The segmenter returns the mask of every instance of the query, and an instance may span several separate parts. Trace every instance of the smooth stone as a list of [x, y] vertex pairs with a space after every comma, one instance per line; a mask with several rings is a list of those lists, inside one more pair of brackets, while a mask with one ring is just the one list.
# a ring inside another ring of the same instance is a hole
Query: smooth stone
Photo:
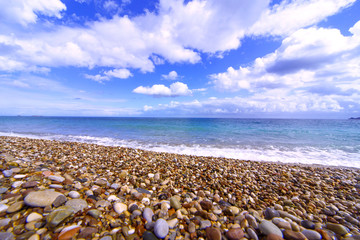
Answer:
[[255, 231], [251, 228], [247, 228], [247, 233], [251, 239], [256, 240], [258, 240], [258, 237]]
[[87, 210], [87, 214], [95, 218], [96, 219], [98, 219], [101, 213], [102, 212], [96, 209], [92, 209], [88, 211]]
[[176, 224], [180, 221], [176, 218], [174, 218], [170, 220], [167, 220], [167, 222], [169, 226], [170, 230], [171, 229], [175, 228]]
[[208, 220], [202, 220], [200, 223], [200, 229], [204, 229], [210, 227], [211, 227], [211, 222]]
[[174, 196], [170, 198], [170, 206], [174, 208], [176, 210], [180, 209], [182, 206], [180, 202], [177, 197]]
[[219, 229], [217, 228], [209, 227], [205, 229], [206, 233], [206, 236], [208, 240], [221, 240], [221, 233]]
[[259, 228], [261, 232], [265, 235], [273, 234], [277, 235], [281, 237], [283, 237], [283, 235], [281, 231], [276, 225], [271, 222], [267, 220], [263, 220], [259, 225]]
[[22, 181], [16, 181], [12, 184], [12, 188], [17, 188], [21, 186], [24, 182]]
[[154, 214], [152, 209], [148, 208], [145, 208], [143, 212], [143, 218], [148, 222], [152, 222], [152, 218]]
[[97, 184], [95, 185], [104, 186], [108, 185], [108, 181], [104, 179], [98, 179], [93, 183]]
[[213, 206], [212, 202], [208, 200], [204, 200], [200, 202], [200, 204], [202, 208], [203, 209], [207, 211], [211, 210]]
[[32, 188], [38, 185], [38, 182], [36, 181], [30, 181], [23, 183], [21, 187], [24, 188]]
[[91, 238], [93, 234], [98, 232], [98, 229], [93, 227], [87, 227], [83, 229], [82, 229], [77, 237], [79, 239], [83, 239], [81, 238], [87, 239], [91, 239]]
[[62, 185], [58, 184], [51, 184], [50, 183], [49, 188], [61, 189], [64, 187]]
[[0, 227], [1, 227], [5, 226], [9, 224], [11, 220], [10, 218], [6, 218], [4, 219], [0, 219]]
[[24, 207], [24, 203], [23, 201], [20, 201], [16, 202], [9, 206], [9, 208], [5, 211], [8, 213], [12, 213], [16, 212], [20, 210]]
[[65, 179], [65, 178], [61, 176], [55, 175], [51, 175], [47, 177], [49, 178], [49, 179], [53, 181], [56, 181], [61, 183], [66, 180]]
[[160, 218], [155, 222], [154, 229], [154, 234], [159, 238], [165, 238], [169, 232], [169, 226], [167, 222], [164, 219]]
[[108, 208], [112, 205], [111, 204], [109, 201], [105, 200], [100, 200], [96, 202], [95, 205], [96, 208], [100, 208], [100, 207], [104, 208]]
[[144, 233], [142, 237], [143, 237], [143, 240], [158, 240], [158, 238], [151, 232], [147, 231], [145, 232]]
[[46, 218], [48, 224], [50, 228], [53, 228], [57, 226], [69, 217], [74, 213], [74, 209], [71, 207], [64, 206], [57, 209], [56, 209], [50, 213], [49, 214]]
[[40, 235], [36, 233], [31, 236], [30, 237], [28, 240], [40, 240]]
[[131, 213], [138, 209], [139, 209], [138, 205], [134, 203], [135, 204], [131, 204], [129, 208], [129, 212], [131, 212]]
[[113, 207], [116, 213], [117, 212], [119, 214], [121, 214], [125, 211], [127, 210], [127, 205], [123, 203], [117, 202], [115, 203], [114, 203]]
[[136, 188], [136, 190], [140, 193], [146, 194], [150, 194], [151, 196], [151, 192], [145, 189], [141, 188]]
[[0, 232], [0, 239], [3, 240], [14, 240], [15, 238], [14, 234], [10, 232]]
[[321, 234], [313, 230], [306, 229], [301, 232], [304, 236], [310, 240], [320, 240], [322, 238]]
[[267, 207], [264, 212], [265, 219], [270, 220], [276, 217], [280, 217], [280, 213], [276, 210], [272, 208]]
[[312, 222], [308, 220], [305, 220], [301, 221], [301, 226], [308, 229], [315, 229], [315, 223]]
[[35, 234], [35, 231], [28, 231], [30, 232], [26, 232], [19, 235], [17, 235], [16, 240], [28, 240], [31, 236]]
[[276, 234], [271, 234], [273, 233], [269, 234], [266, 236], [266, 240], [283, 240], [283, 238]]
[[63, 195], [59, 195], [54, 201], [52, 204], [54, 207], [58, 207], [64, 204], [65, 202], [66, 204], [67, 198]]
[[73, 208], [75, 213], [83, 210], [88, 207], [88, 205], [86, 201], [82, 199], [72, 199], [68, 200], [65, 204], [65, 206], [71, 207]]
[[116, 190], [120, 188], [120, 184], [116, 183], [114, 183], [109, 187]]
[[42, 219], [43, 217], [42, 215], [36, 212], [33, 212], [31, 213], [27, 216], [26, 221], [28, 223], [34, 221], [38, 221]]
[[70, 191], [68, 195], [70, 197], [74, 199], [80, 198], [80, 196], [81, 196], [79, 192], [75, 191]]
[[28, 175], [22, 174], [17, 174], [12, 177], [16, 179], [21, 179], [26, 177]]
[[111, 236], [105, 236], [101, 238], [99, 239], [101, 240], [113, 240]]
[[12, 170], [5, 170], [2, 172], [4, 176], [5, 177], [7, 178], [12, 176], [13, 172]]
[[191, 222], [190, 222], [188, 226], [188, 229], [189, 233], [194, 233], [196, 231], [196, 227], [195, 223]]
[[0, 204], [0, 213], [3, 212], [4, 212], [10, 207], [8, 205], [4, 204]]
[[344, 226], [340, 224], [330, 223], [328, 222], [325, 227], [325, 228], [330, 230], [336, 233], [337, 234], [342, 236], [350, 232], [349, 229]]
[[8, 191], [8, 188], [2, 187], [0, 189], [0, 194], [2, 194]]
[[65, 240], [72, 239], [73, 235], [74, 237], [80, 229], [81, 227], [78, 225], [70, 225], [72, 226], [68, 226], [62, 229], [62, 230], [58, 236], [58, 240]]
[[282, 218], [285, 218], [286, 217], [294, 221], [299, 224], [301, 223], [301, 219], [300, 219], [297, 217], [284, 211], [278, 210], [279, 213]]
[[226, 237], [230, 240], [239, 240], [244, 237], [244, 233], [242, 229], [240, 228], [234, 228], [230, 229], [227, 233], [226, 231]]
[[296, 232], [291, 230], [286, 230], [283, 232], [284, 238], [284, 239], [289, 240], [306, 240], [306, 236], [300, 232]]
[[37, 191], [31, 192], [25, 197], [24, 201], [26, 205], [33, 207], [42, 207], [51, 206], [51, 205], [59, 195], [64, 195], [60, 193], [55, 191], [49, 190], [45, 190], [43, 191]]

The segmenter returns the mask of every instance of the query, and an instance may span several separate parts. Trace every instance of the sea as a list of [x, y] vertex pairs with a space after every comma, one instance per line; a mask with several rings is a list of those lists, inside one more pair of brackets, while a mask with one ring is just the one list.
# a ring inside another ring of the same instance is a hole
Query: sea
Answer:
[[0, 136], [13, 136], [63, 141], [70, 141], [103, 145], [108, 146], [116, 146], [136, 148], [146, 150], [201, 156], [222, 157], [245, 160], [291, 163], [316, 164], [332, 166], [340, 166], [360, 168], [360, 120], [352, 120], [348, 119], [340, 120], [252, 119], [204, 118], [123, 118], [101, 117], [42, 117], [38, 116], [30, 117], [19, 116], [7, 117], [1, 116], [0, 121]]

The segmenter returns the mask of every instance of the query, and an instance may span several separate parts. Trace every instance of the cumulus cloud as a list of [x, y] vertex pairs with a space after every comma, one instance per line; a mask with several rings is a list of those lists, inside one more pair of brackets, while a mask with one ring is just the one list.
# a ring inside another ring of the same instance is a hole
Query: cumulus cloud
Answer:
[[0, 21], [12, 23], [15, 22], [25, 26], [30, 23], [34, 23], [38, 20], [38, 15], [45, 15], [45, 16], [61, 18], [61, 11], [66, 10], [66, 6], [59, 0], [17, 0], [15, 1], [0, 1]]
[[276, 4], [271, 8], [264, 11], [257, 22], [252, 26], [250, 28], [249, 32], [256, 35], [261, 35], [265, 34], [270, 35], [287, 35], [301, 28], [307, 27], [319, 22], [327, 17], [335, 14], [344, 8], [348, 7], [357, 0], [296, 0], [294, 1], [282, 1], [278, 4]]
[[165, 85], [159, 84], [154, 85], [150, 87], [148, 87], [140, 86], [133, 90], [134, 93], [149, 95], [157, 97], [170, 97], [187, 96], [192, 94], [192, 92], [188, 87], [187, 85], [181, 82], [176, 82], [172, 84], [171, 83], [170, 87], [166, 87]]
[[360, 45], [358, 30], [360, 27], [359, 21], [351, 28], [352, 36], [343, 36], [340, 31], [336, 29], [312, 28], [298, 30], [282, 41], [282, 45], [274, 52], [260, 58], [257, 58], [251, 66], [235, 68], [229, 67], [226, 72], [210, 75], [211, 82], [218, 90], [227, 91], [238, 91], [242, 89], [250, 91], [258, 91], [262, 89], [285, 88], [289, 88], [293, 89], [303, 87], [307, 87], [313, 84], [324, 81], [331, 82], [346, 91], [351, 85], [345, 84], [349, 79], [353, 81], [360, 77], [359, 67], [354, 68], [359, 59]]
[[94, 75], [85, 74], [85, 77], [89, 79], [93, 80], [97, 82], [102, 83], [105, 81], [108, 81], [112, 79], [110, 78], [116, 78], [125, 79], [130, 77], [133, 76], [131, 72], [127, 69], [114, 69], [112, 70], [106, 71], [102, 74], [98, 74]]
[[174, 80], [178, 79], [179, 76], [176, 71], [172, 71], [170, 72], [168, 73], [170, 74], [163, 74], [162, 77], [163, 79], [170, 80]]

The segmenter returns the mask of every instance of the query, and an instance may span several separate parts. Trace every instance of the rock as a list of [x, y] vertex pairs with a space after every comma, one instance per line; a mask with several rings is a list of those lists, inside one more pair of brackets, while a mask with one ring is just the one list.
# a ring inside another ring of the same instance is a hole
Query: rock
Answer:
[[213, 206], [212, 202], [208, 200], [204, 200], [200, 202], [200, 204], [202, 208], [203, 209], [207, 211], [211, 210]]
[[158, 240], [158, 239], [152, 232], [146, 231], [143, 235], [143, 240]]
[[12, 188], [17, 188], [21, 186], [24, 182], [22, 181], [17, 181], [13, 182], [12, 186], [11, 184]]
[[112, 205], [111, 204], [109, 201], [105, 200], [100, 200], [96, 202], [95, 205], [96, 208], [101, 208], [99, 207], [104, 208], [108, 208]]
[[91, 239], [93, 234], [98, 232], [98, 229], [93, 227], [87, 227], [83, 229], [82, 229], [78, 235], [77, 238], [80, 239], [82, 238], [87, 239]]
[[136, 190], [140, 193], [144, 194], [148, 194], [151, 195], [151, 192], [145, 189], [141, 188], [136, 188]]
[[0, 228], [9, 224], [11, 220], [10, 218], [6, 218], [4, 219], [0, 219]]
[[276, 210], [272, 208], [267, 207], [264, 212], [265, 219], [270, 220], [276, 217], [280, 217], [280, 213]]
[[71, 207], [67, 206], [63, 206], [51, 212], [46, 218], [46, 220], [50, 228], [54, 228], [64, 221], [74, 213], [74, 209]]
[[113, 207], [116, 213], [117, 212], [119, 214], [121, 214], [125, 211], [127, 210], [127, 205], [123, 203], [117, 202], [115, 203], [114, 203]]
[[0, 232], [0, 239], [3, 240], [15, 240], [15, 237], [13, 233], [9, 232]]
[[267, 235], [266, 240], [283, 240], [283, 238], [276, 234], [271, 234], [273, 233]]
[[65, 179], [64, 177], [57, 175], [51, 175], [47, 177], [50, 179], [50, 180], [62, 183]]
[[8, 205], [4, 204], [0, 204], [0, 213], [4, 212], [10, 207]]
[[57, 184], [51, 184], [50, 183], [49, 188], [62, 189], [63, 187], [63, 185]]
[[12, 170], [5, 170], [2, 172], [4, 176], [5, 177], [7, 178], [12, 176], [13, 172]]
[[147, 208], [145, 208], [143, 212], [143, 218], [148, 222], [152, 222], [152, 218], [154, 214], [152, 210], [153, 209]]
[[88, 205], [86, 201], [82, 199], [71, 199], [66, 202], [65, 206], [71, 207], [73, 208], [75, 213], [81, 211], [83, 211], [86, 207], [87, 209]]
[[230, 240], [239, 240], [244, 237], [244, 233], [242, 229], [240, 228], [234, 228], [230, 229], [226, 234], [226, 237]]
[[65, 202], [66, 204], [67, 198], [63, 195], [59, 195], [54, 201], [52, 204], [53, 206], [57, 208], [58, 207], [64, 204]]
[[17, 174], [12, 177], [16, 179], [21, 179], [27, 177], [27, 175], [21, 174]]
[[271, 222], [267, 220], [263, 220], [260, 224], [259, 227], [260, 231], [265, 235], [274, 234], [280, 236], [282, 239], [283, 235], [281, 231], [276, 225]]
[[247, 228], [247, 232], [250, 238], [254, 240], [258, 240], [258, 237], [255, 231], [251, 228]]
[[81, 196], [79, 192], [75, 191], [70, 191], [68, 195], [70, 197], [74, 199], [80, 198], [80, 196]]
[[27, 216], [26, 221], [27, 223], [35, 221], [38, 221], [42, 219], [43, 217], [42, 215], [36, 212], [33, 212], [31, 213]]
[[196, 229], [196, 227], [195, 223], [191, 222], [190, 222], [188, 226], [188, 229], [189, 233], [195, 233]]
[[116, 183], [112, 183], [114, 184], [111, 184], [110, 188], [115, 189], [116, 190], [120, 188], [120, 184]]
[[[327, 240], [332, 240], [333, 238], [331, 237], [329, 237], [331, 236], [327, 233], [332, 231], [320, 229], [316, 229], [316, 231], [320, 233], [322, 237], [322, 239]], [[334, 235], [336, 234], [332, 232]], [[335, 240], [335, 235], [334, 237]]]
[[105, 179], [98, 179], [93, 183], [100, 186], [107, 186], [109, 184], [107, 180]]
[[322, 238], [321, 234], [316, 231], [307, 229], [306, 229], [301, 232], [307, 239], [312, 240], [320, 240]]
[[280, 210], [278, 210], [279, 213], [282, 218], [285, 218], [286, 217], [294, 221], [299, 224], [301, 223], [301, 219], [300, 219], [297, 217], [287, 212]]
[[168, 224], [164, 219], [160, 218], [155, 222], [154, 230], [154, 234], [159, 238], [165, 238], [169, 232], [169, 228]]
[[60, 193], [55, 191], [49, 190], [45, 190], [43, 191], [37, 191], [31, 192], [25, 197], [24, 202], [27, 205], [33, 207], [42, 207], [51, 206], [51, 205], [59, 195], [64, 195]]
[[23, 183], [21, 187], [24, 188], [32, 188], [38, 185], [38, 182], [36, 181], [30, 181]]
[[5, 211], [8, 213], [13, 213], [21, 210], [24, 206], [24, 202], [23, 201], [19, 201], [17, 202], [16, 202], [9, 206], [7, 210]]
[[2, 187], [0, 187], [0, 194], [2, 194], [8, 191], [8, 188]]
[[58, 240], [65, 240], [72, 239], [77, 233], [80, 229], [81, 227], [78, 225], [73, 225], [63, 228], [62, 230], [58, 236]]
[[336, 233], [337, 234], [342, 236], [348, 233], [349, 233], [349, 229], [344, 226], [340, 224], [328, 223], [330, 222], [328, 222], [325, 227], [326, 228]]
[[170, 206], [174, 208], [176, 210], [180, 209], [182, 206], [180, 202], [177, 197], [174, 196], [170, 198]]
[[174, 218], [170, 220], [167, 220], [167, 222], [169, 226], [170, 230], [171, 229], [175, 228], [176, 224], [180, 221], [176, 218]]
[[95, 218], [96, 219], [98, 219], [101, 213], [102, 212], [96, 209], [92, 209], [88, 211], [87, 210], [87, 214]]
[[204, 229], [210, 227], [211, 227], [211, 222], [208, 220], [202, 220], [200, 223], [200, 229]]
[[284, 239], [289, 240], [306, 240], [306, 236], [300, 232], [296, 232], [291, 230], [286, 230], [283, 232], [284, 238]]
[[305, 227], [303, 228], [311, 229], [315, 229], [315, 223], [312, 222], [308, 220], [305, 220], [301, 221], [301, 226]]
[[221, 240], [221, 233], [219, 229], [217, 228], [209, 227], [205, 229], [206, 233], [206, 236], [208, 240]]

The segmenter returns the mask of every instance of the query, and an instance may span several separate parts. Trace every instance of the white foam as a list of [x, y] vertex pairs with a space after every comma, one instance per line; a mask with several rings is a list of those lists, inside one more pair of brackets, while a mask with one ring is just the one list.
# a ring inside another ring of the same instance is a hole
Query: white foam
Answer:
[[12, 136], [63, 141], [71, 141], [97, 144], [107, 146], [114, 146], [127, 147], [153, 151], [160, 152], [166, 152], [180, 154], [200, 156], [219, 157], [223, 157], [236, 159], [273, 162], [293, 163], [314, 164], [360, 168], [360, 153], [356, 152], [348, 152], [338, 149], [322, 149], [309, 146], [303, 147], [297, 147], [293, 149], [284, 149], [284, 147], [270, 146], [265, 147], [257, 146], [242, 146], [227, 148], [227, 147], [204, 145], [176, 145], [152, 143], [143, 143], [138, 141], [124, 140], [107, 137], [81, 136], [67, 135], [47, 135], [41, 136], [33, 134], [24, 134], [0, 132], [0, 136]]

